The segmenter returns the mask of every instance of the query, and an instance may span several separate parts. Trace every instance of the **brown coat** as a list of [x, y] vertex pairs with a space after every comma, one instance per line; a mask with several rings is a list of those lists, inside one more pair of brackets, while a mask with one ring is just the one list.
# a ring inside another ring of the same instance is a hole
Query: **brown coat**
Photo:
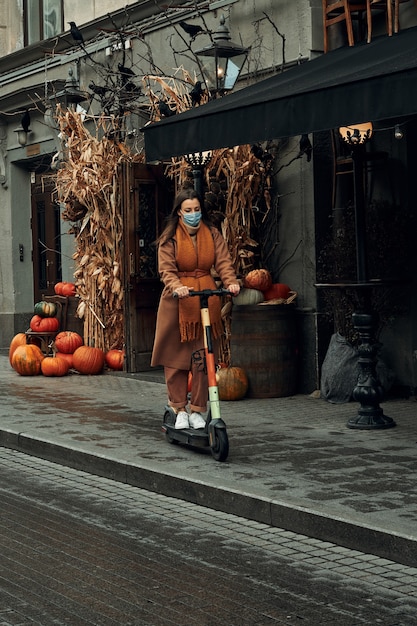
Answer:
[[[160, 365], [187, 370], [190, 366], [192, 352], [203, 348], [203, 338], [188, 342], [180, 342], [178, 300], [172, 297], [173, 290], [183, 285], [179, 277], [175, 257], [175, 238], [165, 242], [160, 245], [158, 251], [158, 269], [164, 286], [159, 305], [157, 318], [156, 329], [151, 365], [156, 366]], [[215, 257], [214, 268], [222, 281], [224, 288], [238, 281], [235, 274], [225, 240], [217, 229], [211, 227], [215, 251]]]

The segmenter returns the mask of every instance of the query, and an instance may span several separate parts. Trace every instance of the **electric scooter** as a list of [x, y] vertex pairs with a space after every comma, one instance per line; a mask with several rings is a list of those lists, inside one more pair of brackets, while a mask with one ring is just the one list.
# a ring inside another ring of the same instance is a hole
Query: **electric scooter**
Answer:
[[[207, 289], [200, 291], [190, 291], [189, 296], [199, 296], [204, 342], [204, 354], [202, 365], [208, 376], [208, 390], [210, 406], [206, 419], [205, 429], [175, 429], [176, 414], [172, 407], [166, 406], [163, 421], [162, 429], [169, 443], [183, 443], [194, 447], [205, 448], [210, 447], [212, 456], [218, 461], [225, 461], [229, 452], [229, 443], [225, 423], [220, 416], [220, 406], [216, 375], [216, 368], [213, 348], [211, 326], [208, 305], [209, 296], [217, 296], [232, 295], [230, 291], [222, 288], [213, 290]], [[198, 358], [195, 352], [192, 357]]]

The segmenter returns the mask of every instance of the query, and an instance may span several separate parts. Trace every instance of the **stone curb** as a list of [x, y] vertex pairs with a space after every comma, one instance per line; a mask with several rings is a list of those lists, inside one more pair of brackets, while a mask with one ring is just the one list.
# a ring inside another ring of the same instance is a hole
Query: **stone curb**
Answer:
[[389, 559], [414, 567], [417, 560], [417, 537], [391, 533], [379, 529], [357, 524], [342, 518], [326, 516], [311, 509], [291, 505], [267, 498], [259, 497], [240, 491], [215, 487], [180, 475], [158, 472], [137, 464], [122, 462], [108, 456], [90, 453], [73, 446], [66, 446], [8, 429], [0, 429], [0, 446], [12, 449], [79, 470], [171, 497], [180, 499], [217, 510], [304, 535]]

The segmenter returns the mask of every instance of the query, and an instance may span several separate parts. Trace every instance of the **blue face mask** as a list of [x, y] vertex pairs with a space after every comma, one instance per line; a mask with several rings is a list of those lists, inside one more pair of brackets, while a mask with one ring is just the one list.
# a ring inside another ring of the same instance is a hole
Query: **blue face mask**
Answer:
[[192, 227], [196, 227], [199, 225], [201, 218], [201, 212], [196, 212], [192, 213], [186, 213], [182, 214], [183, 221], [185, 225]]

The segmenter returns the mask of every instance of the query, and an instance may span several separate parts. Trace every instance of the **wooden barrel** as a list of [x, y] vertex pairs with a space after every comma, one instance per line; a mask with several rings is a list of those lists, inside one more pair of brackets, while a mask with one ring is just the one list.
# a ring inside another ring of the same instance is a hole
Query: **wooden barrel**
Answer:
[[294, 305], [260, 305], [234, 306], [232, 312], [231, 335], [231, 365], [243, 368], [248, 376], [249, 384], [247, 396], [254, 398], [284, 397], [296, 393], [297, 377], [298, 346]]

